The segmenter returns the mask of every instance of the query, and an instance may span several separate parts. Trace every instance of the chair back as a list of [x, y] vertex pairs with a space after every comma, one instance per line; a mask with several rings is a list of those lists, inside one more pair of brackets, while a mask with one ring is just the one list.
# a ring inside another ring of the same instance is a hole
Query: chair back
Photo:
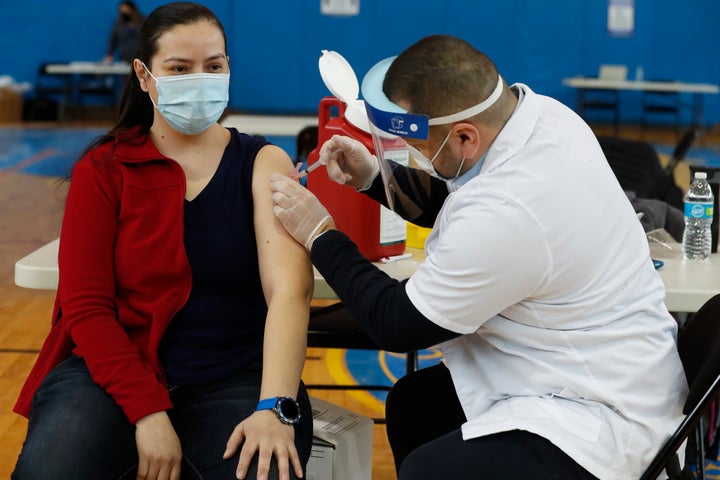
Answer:
[[690, 391], [684, 406], [684, 413], [689, 413], [699, 402], [715, 380], [720, 374], [720, 295], [716, 295], [709, 300], [693, 315], [689, 319], [685, 326], [678, 332], [678, 349], [685, 373], [690, 387]]
[[699, 135], [699, 129], [695, 127], [691, 127], [686, 130], [676, 144], [672, 153], [672, 155], [665, 168], [666, 175], [672, 176], [675, 168], [679, 162], [683, 160], [696, 139]]
[[[641, 480], [655, 480], [665, 470], [671, 480], [688, 478], [690, 470], [681, 468], [676, 452], [690, 435], [695, 431], [696, 453], [695, 463], [704, 463], [703, 432], [701, 427], [703, 415], [707, 412], [720, 391], [720, 329], [718, 325], [720, 317], [720, 295], [716, 295], [706, 302], [688, 321], [678, 332], [678, 350], [689, 385], [689, 393], [684, 404], [683, 412], [686, 416], [669, 439], [665, 443], [641, 477]], [[698, 470], [699, 478], [704, 478], [704, 464]]]
[[659, 156], [653, 145], [645, 141], [625, 139], [614, 136], [599, 136], [598, 140], [611, 168], [623, 189], [627, 191], [633, 191], [640, 198], [661, 200], [678, 209], [683, 209], [683, 192], [675, 183], [673, 178], [665, 172], [660, 162]]
[[48, 65], [55, 63], [63, 63], [61, 62], [44, 62], [39, 65], [34, 86], [34, 90], [37, 97], [43, 97], [49, 95], [69, 95], [71, 89], [70, 76], [62, 74], [57, 74], [48, 72]]

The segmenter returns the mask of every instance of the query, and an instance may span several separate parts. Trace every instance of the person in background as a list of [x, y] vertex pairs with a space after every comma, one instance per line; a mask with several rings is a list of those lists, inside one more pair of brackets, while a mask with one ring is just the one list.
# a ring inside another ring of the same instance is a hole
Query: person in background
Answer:
[[[364, 192], [419, 226], [433, 226], [425, 245], [426, 258], [407, 281], [395, 281], [364, 258], [312, 193], [283, 174], [271, 176], [275, 214], [297, 241], [309, 251], [314, 265], [380, 348], [401, 352], [440, 345], [444, 362], [403, 377], [393, 386], [386, 403], [387, 432], [400, 480], [451, 479], [637, 479], [681, 420], [687, 384], [676, 347], [677, 325], [664, 306], [664, 286], [653, 265], [644, 232], [590, 128], [570, 109], [520, 83], [507, 85], [492, 61], [470, 44], [453, 36], [437, 35], [421, 39], [398, 56], [378, 62], [362, 81], [362, 94], [374, 134], [375, 156], [360, 141], [336, 134], [321, 146], [320, 156], [331, 179]], [[403, 139], [413, 161], [426, 169], [412, 169], [383, 157], [386, 144], [396, 159]]]
[[112, 27], [109, 39], [107, 51], [103, 60], [106, 63], [112, 63], [114, 60], [128, 63], [132, 62], [139, 43], [140, 33], [144, 18], [135, 2], [131, 0], [122, 0], [118, 6], [118, 15]]
[[59, 251], [59, 282], [52, 327], [15, 406], [15, 411], [30, 418], [26, 437], [12, 479], [225, 479], [232, 478], [289, 479], [303, 477], [312, 444], [312, 413], [302, 378], [313, 276], [308, 256], [273, 216], [269, 175], [293, 170], [288, 154], [263, 139], [222, 127], [217, 121], [227, 105], [230, 70], [224, 29], [212, 11], [198, 4], [181, 2], [159, 6], [144, 22], [137, 55], [114, 128], [91, 145], [74, 167], [64, 214]]

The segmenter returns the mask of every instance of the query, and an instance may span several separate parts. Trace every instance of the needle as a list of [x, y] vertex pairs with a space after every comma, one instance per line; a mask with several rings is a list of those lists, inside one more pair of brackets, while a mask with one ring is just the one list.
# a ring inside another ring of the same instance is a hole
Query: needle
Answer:
[[321, 166], [325, 164], [325, 162], [321, 160], [319, 160], [314, 163], [306, 168], [306, 169], [301, 171], [297, 173], [296, 179], [298, 179], [302, 178], [316, 169]]

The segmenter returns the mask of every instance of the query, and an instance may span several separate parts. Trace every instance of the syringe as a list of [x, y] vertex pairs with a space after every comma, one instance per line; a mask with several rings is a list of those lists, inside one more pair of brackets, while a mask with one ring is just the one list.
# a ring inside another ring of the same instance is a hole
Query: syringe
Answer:
[[325, 164], [325, 161], [319, 159], [311, 165], [305, 169], [301, 171], [300, 171], [293, 177], [297, 180], [304, 177], [319, 167]]

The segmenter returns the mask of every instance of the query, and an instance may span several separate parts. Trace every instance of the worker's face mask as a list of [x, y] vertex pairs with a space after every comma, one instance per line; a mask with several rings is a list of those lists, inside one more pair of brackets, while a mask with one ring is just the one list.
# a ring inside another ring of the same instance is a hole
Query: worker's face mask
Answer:
[[229, 95], [229, 74], [202, 73], [154, 77], [143, 63], [144, 68], [155, 81], [158, 94], [157, 104], [150, 98], [154, 106], [173, 129], [180, 133], [187, 135], [196, 135], [205, 131], [218, 120], [227, 106]]
[[435, 161], [447, 143], [453, 130], [450, 130], [441, 144], [431, 159], [429, 159], [420, 151], [408, 143], [407, 147], [411, 158], [413, 159], [417, 166], [424, 170], [432, 175], [436, 176], [450, 182], [454, 181], [459, 175], [465, 161], [464, 156], [462, 159], [454, 176], [455, 177], [449, 178], [445, 177], [436, 170], [434, 164]]

